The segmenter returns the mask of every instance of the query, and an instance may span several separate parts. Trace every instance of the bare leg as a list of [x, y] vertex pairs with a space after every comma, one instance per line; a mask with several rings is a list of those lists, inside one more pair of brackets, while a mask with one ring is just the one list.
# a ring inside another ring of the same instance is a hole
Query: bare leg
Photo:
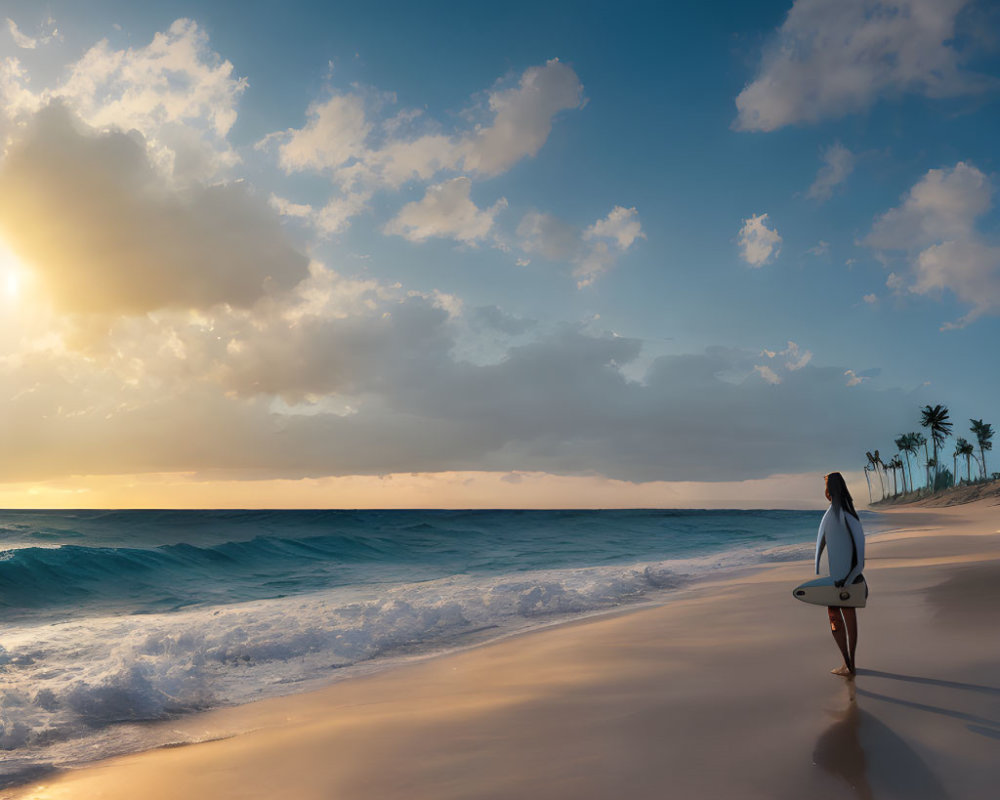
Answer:
[[828, 613], [830, 621], [832, 634], [841, 652], [844, 659], [844, 667], [833, 670], [834, 674], [845, 675], [853, 674], [853, 664], [848, 647], [847, 635], [845, 629], [846, 626], [839, 607], [828, 607]]
[[848, 663], [852, 674], [856, 669], [855, 655], [858, 639], [858, 629], [856, 609], [852, 607], [845, 607], [842, 609], [848, 640], [848, 646], [850, 659]]

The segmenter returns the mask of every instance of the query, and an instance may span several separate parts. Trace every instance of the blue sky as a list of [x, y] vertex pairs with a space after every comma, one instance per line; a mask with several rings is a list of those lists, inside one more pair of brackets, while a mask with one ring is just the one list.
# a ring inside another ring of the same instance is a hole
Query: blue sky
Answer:
[[[562, 3], [532, 4], [87, 3], [8, 3], [0, 34], [2, 130], [6, 140], [0, 223], [22, 317], [5, 328], [3, 381], [14, 398], [33, 385], [61, 419], [57, 434], [39, 405], [8, 409], [32, 453], [30, 469], [7, 468], [7, 481], [63, 481], [87, 493], [86, 475], [184, 475], [193, 480], [293, 480], [393, 474], [532, 476], [540, 494], [556, 475], [657, 486], [668, 502], [747, 501], [737, 483], [751, 481], [775, 503], [795, 476], [861, 468], [863, 452], [915, 428], [922, 403], [945, 403], [959, 422], [1000, 412], [1000, 374], [991, 366], [1000, 336], [1000, 217], [996, 208], [1000, 14], [987, 3], [917, 0], [894, 3], [788, 0], [753, 4]], [[194, 449], [177, 444], [216, 415], [232, 420]], [[67, 379], [85, 388], [65, 397]], [[671, 495], [679, 480], [699, 485]], [[90, 232], [109, 230], [99, 247]]]

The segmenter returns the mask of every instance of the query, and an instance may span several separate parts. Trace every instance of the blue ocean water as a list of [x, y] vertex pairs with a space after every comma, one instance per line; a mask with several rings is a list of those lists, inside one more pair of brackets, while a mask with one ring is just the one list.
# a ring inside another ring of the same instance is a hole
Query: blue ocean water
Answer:
[[53, 765], [69, 765], [160, 743], [145, 736], [142, 722], [289, 692], [407, 655], [448, 649], [473, 640], [644, 600], [668, 599], [671, 591], [721, 570], [810, 556], [821, 511], [770, 511], [613, 510], [588, 511], [2, 511], [0, 521], [0, 786]]

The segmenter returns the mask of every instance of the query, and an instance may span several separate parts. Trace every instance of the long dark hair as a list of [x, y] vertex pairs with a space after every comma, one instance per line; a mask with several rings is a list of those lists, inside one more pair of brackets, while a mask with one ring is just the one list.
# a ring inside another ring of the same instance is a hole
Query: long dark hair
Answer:
[[826, 486], [831, 498], [831, 504], [833, 508], [841, 510], [852, 515], [857, 519], [859, 518], [854, 506], [853, 499], [849, 491], [843, 476], [838, 472], [832, 472], [825, 476], [826, 482]]

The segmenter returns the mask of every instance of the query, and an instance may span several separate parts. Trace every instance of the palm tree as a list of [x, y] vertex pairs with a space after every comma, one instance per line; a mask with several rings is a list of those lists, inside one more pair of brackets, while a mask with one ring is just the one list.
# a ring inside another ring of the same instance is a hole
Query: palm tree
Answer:
[[[872, 503], [873, 501], [870, 478], [869, 477], [869, 472], [871, 467], [870, 463], [864, 465], [864, 472], [869, 492], [869, 502]], [[870, 454], [867, 454], [869, 457], [870, 459]]]
[[880, 499], [884, 499], [885, 493], [884, 482], [879, 467], [881, 464], [881, 460], [879, 456], [879, 452], [876, 448], [874, 455], [870, 452], [866, 452], [866, 456], [868, 457], [872, 469], [875, 471], [880, 483], [881, 496]]
[[927, 439], [922, 433], [918, 432], [913, 434], [914, 438], [913, 443], [915, 448], [923, 447], [925, 455], [925, 462], [926, 482], [925, 486], [930, 486], [930, 458], [927, 449]]
[[882, 477], [886, 475], [886, 465], [880, 457], [879, 449], [874, 450], [874, 458], [877, 470], [881, 470], [880, 478], [880, 482], [882, 482], [882, 499], [884, 499], [886, 494], [885, 484], [882, 481]]
[[909, 492], [914, 491], [914, 484], [912, 470], [912, 466], [909, 460], [911, 453], [916, 458], [917, 450], [919, 444], [918, 440], [919, 434], [912, 432], [901, 435], [895, 443], [906, 458], [906, 464], [909, 471]]
[[[906, 433], [893, 440], [895, 445], [901, 453], [907, 454], [907, 446]], [[907, 486], [907, 476], [906, 469], [902, 468], [903, 482], [903, 492], [905, 493], [908, 491]], [[898, 453], [896, 457], [897, 460], [899, 458]]]
[[937, 452], [951, 432], [952, 424], [949, 420], [949, 410], [941, 404], [933, 406], [927, 405], [921, 410], [921, 426], [930, 429], [933, 446], [933, 454], [935, 466], [935, 489], [937, 481], [937, 469], [938, 463]]
[[[967, 482], [971, 483], [971, 459], [974, 455], [975, 449], [973, 445], [965, 439], [960, 437], [957, 441], [955, 452], [956, 456], [965, 456], [967, 463]], [[957, 465], [956, 467], [956, 477], [957, 475]]]
[[984, 423], [982, 419], [978, 420], [970, 419], [971, 426], [971, 430], [976, 437], [980, 449], [982, 474], [984, 481], [987, 476], [985, 451], [992, 449], [992, 440], [994, 433], [992, 425], [988, 423]]
[[[903, 462], [898, 453], [896, 453], [890, 463], [890, 465], [894, 471], [894, 484], [895, 482], [895, 471], [899, 470], [902, 474], [903, 492], [906, 493], [906, 473]], [[898, 490], [894, 490], [894, 494], [899, 494]]]

